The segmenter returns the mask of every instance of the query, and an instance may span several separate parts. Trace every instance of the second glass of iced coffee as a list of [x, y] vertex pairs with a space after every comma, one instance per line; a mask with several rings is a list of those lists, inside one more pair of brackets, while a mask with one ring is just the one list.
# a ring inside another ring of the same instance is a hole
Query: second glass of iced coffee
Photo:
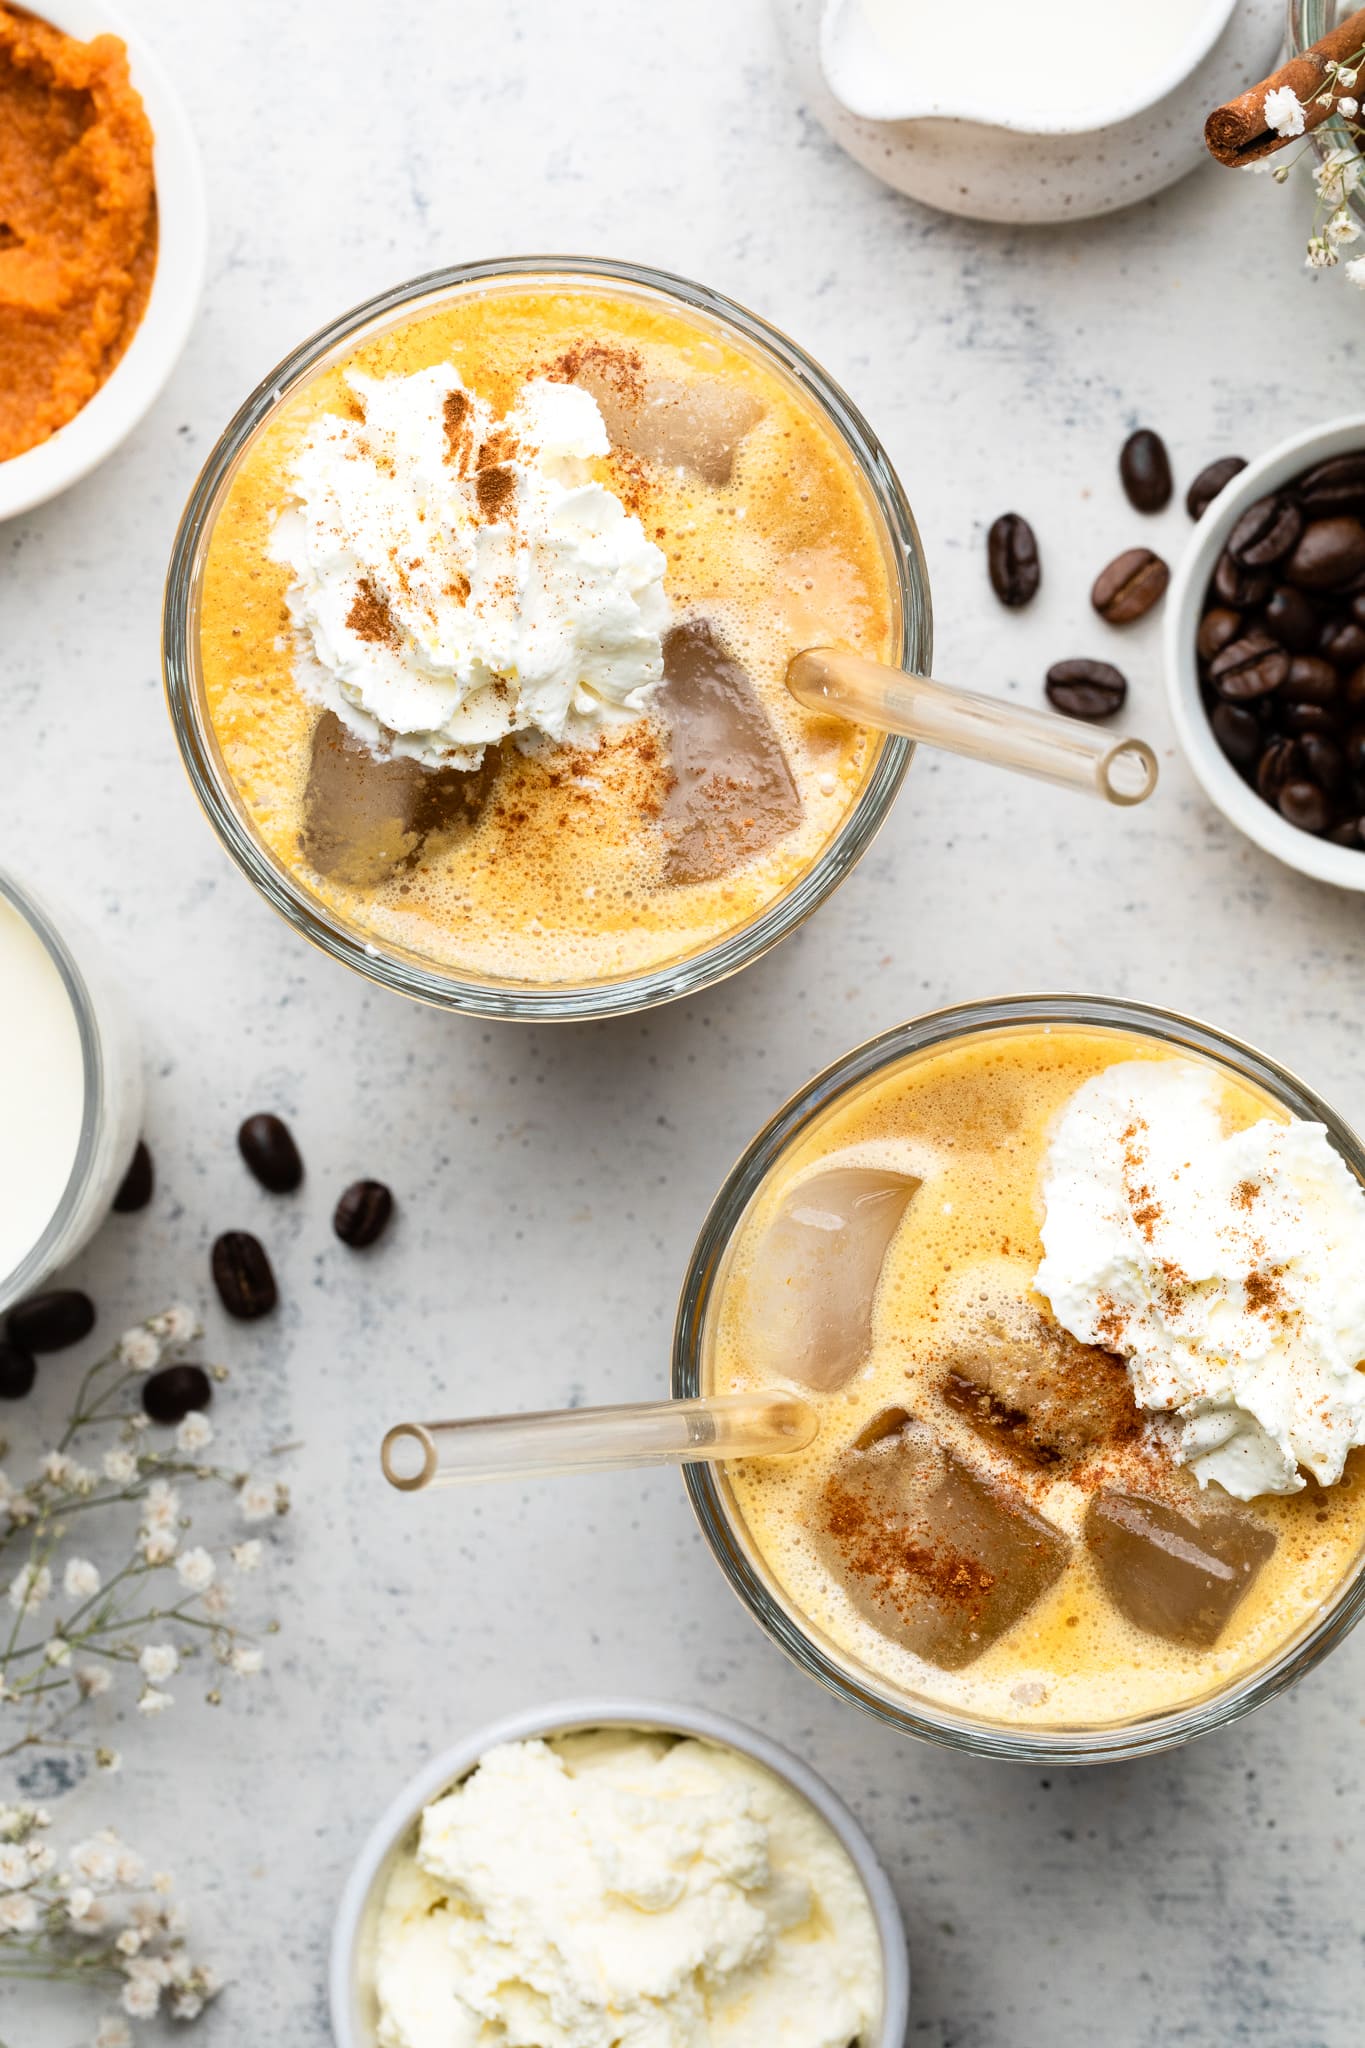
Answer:
[[[236, 862], [297, 929], [333, 956], [412, 997], [484, 1015], [555, 1019], [623, 1013], [702, 988], [754, 959], [803, 920], [845, 875], [875, 833], [905, 773], [914, 734], [1132, 802], [1146, 790], [1150, 757], [1137, 743], [926, 684], [932, 633], [923, 558], [906, 498], [869, 428], [839, 389], [788, 339], [703, 287], [623, 263], [545, 258], [465, 266], [410, 283], [355, 310], [303, 345], [248, 399], [211, 456], [183, 518], [168, 580], [164, 661], [174, 723], [196, 791]], [[1116, 762], [1139, 773], [1126, 790]]]

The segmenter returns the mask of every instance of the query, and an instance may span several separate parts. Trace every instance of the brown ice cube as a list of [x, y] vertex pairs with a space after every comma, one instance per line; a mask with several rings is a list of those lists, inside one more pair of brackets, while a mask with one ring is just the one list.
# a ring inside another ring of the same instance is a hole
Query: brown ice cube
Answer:
[[1106, 1488], [1094, 1497], [1085, 1516], [1083, 1536], [1106, 1593], [1127, 1619], [1145, 1631], [1187, 1647], [1206, 1648], [1213, 1645], [1277, 1543], [1273, 1532], [1220, 1494], [1213, 1499], [1192, 1497], [1179, 1508], [1159, 1499]]
[[889, 1244], [919, 1183], [914, 1177], [874, 1168], [834, 1167], [803, 1182], [783, 1199], [759, 1246], [751, 1270], [747, 1295], [750, 1357], [766, 1373], [783, 1375], [826, 1393], [843, 1385], [864, 1364], [870, 1345], [873, 1306]]
[[801, 818], [801, 801], [779, 741], [746, 673], [724, 650], [707, 621], [692, 621], [673, 627], [664, 638], [664, 676], [656, 704], [669, 733], [671, 783], [664, 800], [662, 826], [666, 842], [665, 879], [674, 885], [712, 880], [730, 872], [792, 830]]
[[973, 1661], [1020, 1619], [1055, 1583], [1068, 1560], [1068, 1537], [1032, 1510], [1014, 1491], [978, 1477], [921, 1423], [894, 1409], [873, 1420], [839, 1460], [823, 1490], [816, 1531], [817, 1547], [857, 1608], [874, 1628], [940, 1669], [959, 1669]]
[[730, 483], [738, 445], [762, 415], [763, 406], [753, 394], [736, 384], [707, 376], [693, 381], [649, 376], [645, 371], [623, 376], [610, 359], [588, 356], [575, 371], [574, 381], [589, 391], [598, 403], [611, 443], [650, 463], [687, 469], [713, 488]]
[[458, 837], [473, 826], [497, 771], [497, 750], [489, 748], [478, 770], [432, 769], [408, 758], [380, 759], [329, 710], [314, 729], [300, 843], [301, 855], [323, 877], [356, 887], [374, 887], [416, 860], [432, 840]]
[[954, 1342], [945, 1355], [947, 1370], [939, 1386], [943, 1398], [981, 1437], [1018, 1462], [1037, 1468], [1070, 1466], [1098, 1447], [1132, 1440], [1141, 1430], [1141, 1417], [1123, 1361], [1111, 1353], [1079, 1342], [1049, 1318], [1025, 1308], [1012, 1328], [1001, 1317], [984, 1316], [979, 1327]]

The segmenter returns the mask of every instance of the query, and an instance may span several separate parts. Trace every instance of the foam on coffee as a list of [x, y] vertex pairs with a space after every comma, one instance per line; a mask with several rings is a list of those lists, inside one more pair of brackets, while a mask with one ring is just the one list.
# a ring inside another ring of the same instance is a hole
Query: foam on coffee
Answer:
[[[685, 957], [745, 924], [798, 880], [841, 825], [876, 759], [879, 741], [857, 729], [803, 712], [784, 689], [785, 664], [800, 646], [833, 639], [883, 659], [893, 652], [898, 602], [878, 525], [850, 459], [801, 392], [701, 318], [650, 299], [554, 281], [553, 288], [495, 287], [395, 325], [310, 381], [271, 421], [246, 452], [213, 528], [202, 588], [201, 655], [208, 706], [223, 759], [253, 824], [272, 855], [339, 916], [379, 942], [473, 975], [552, 985], [607, 980]], [[404, 375], [437, 363], [455, 363], [465, 384], [503, 413], [530, 377], [569, 377], [598, 396], [614, 444], [599, 473], [667, 556], [666, 588], [676, 621], [689, 630], [701, 622], [748, 679], [792, 779], [794, 819], [779, 808], [749, 844], [740, 833], [732, 867], [667, 872], [674, 776], [662, 713], [605, 734], [598, 746], [499, 752], [496, 780], [475, 820], [401, 840], [402, 859], [379, 878], [319, 872], [309, 863], [308, 788], [318, 707], [299, 690], [285, 602], [289, 571], [269, 558], [272, 523], [288, 496], [291, 461], [312, 419], [348, 405], [345, 373]], [[616, 441], [634, 432], [641, 453]]]
[[[708, 1383], [722, 1391], [780, 1378], [762, 1354], [762, 1246], [776, 1219], [804, 1206], [820, 1225], [821, 1175], [857, 1169], [919, 1181], [887, 1250], [863, 1363], [840, 1385], [813, 1393], [824, 1411], [817, 1443], [798, 1455], [726, 1468], [732, 1503], [778, 1594], [835, 1658], [904, 1693], [994, 1721], [1090, 1727], [1186, 1705], [1262, 1665], [1309, 1623], [1357, 1562], [1365, 1536], [1365, 1453], [1352, 1454], [1343, 1484], [1240, 1506], [1177, 1469], [1160, 1431], [1144, 1425], [1120, 1363], [1065, 1336], [1030, 1285], [1039, 1260], [1039, 1172], [1053, 1119], [1083, 1080], [1120, 1060], [1173, 1058], [1171, 1048], [1121, 1031], [1018, 1028], [974, 1036], [909, 1059], [829, 1111], [793, 1146], [758, 1197], [733, 1247], [709, 1334]], [[1210, 1561], [1211, 1606], [1179, 1619], [1180, 1641], [1151, 1628], [1151, 1590], [1133, 1581], [1131, 1559], [1154, 1517], [1196, 1537]], [[906, 1596], [893, 1581], [897, 1546], [934, 1545], [945, 1528], [962, 1540], [929, 1563], [963, 1573], [964, 1613], [980, 1617], [985, 1647], [942, 1629], [943, 1603]], [[1217, 1068], [1226, 1129], [1287, 1115], [1273, 1099]], [[1022, 1579], [1030, 1596], [1013, 1618], [999, 1597]], [[1107, 1589], [1113, 1573], [1129, 1588], [1129, 1618]], [[973, 1557], [990, 1567], [971, 1581]]]

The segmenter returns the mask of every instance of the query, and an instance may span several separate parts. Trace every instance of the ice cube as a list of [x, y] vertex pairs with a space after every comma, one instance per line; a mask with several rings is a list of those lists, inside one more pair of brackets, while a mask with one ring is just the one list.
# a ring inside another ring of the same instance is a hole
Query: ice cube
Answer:
[[783, 1199], [758, 1248], [750, 1274], [747, 1298], [750, 1358], [767, 1374], [784, 1376], [821, 1391], [833, 1391], [846, 1383], [865, 1361], [870, 1345], [873, 1306], [888, 1246], [920, 1182], [912, 1176], [871, 1168], [834, 1166], [801, 1183]]
[[637, 375], [631, 379], [612, 374], [612, 365], [589, 356], [576, 371], [574, 381], [591, 392], [598, 404], [611, 442], [650, 463], [686, 469], [714, 488], [729, 484], [738, 445], [762, 415], [763, 404], [743, 387], [717, 378], [701, 378], [694, 381]]
[[322, 876], [356, 887], [374, 887], [417, 859], [430, 842], [459, 837], [474, 824], [497, 772], [498, 754], [491, 747], [477, 770], [431, 769], [407, 757], [381, 760], [329, 710], [314, 729], [300, 843], [303, 858]]
[[1187, 1647], [1208, 1648], [1216, 1640], [1277, 1543], [1273, 1532], [1220, 1494], [1214, 1499], [1192, 1496], [1179, 1508], [1156, 1498], [1107, 1489], [1095, 1495], [1086, 1512], [1083, 1536], [1106, 1592], [1125, 1617], [1141, 1629]]
[[1131, 1440], [1141, 1429], [1141, 1417], [1123, 1361], [1111, 1353], [1080, 1343], [1048, 1317], [1026, 1308], [1012, 1326], [1002, 1317], [988, 1315], [964, 1338], [956, 1340], [944, 1356], [948, 1368], [939, 1388], [943, 1398], [981, 1437], [1018, 1462], [1037, 1468], [1070, 1466], [1098, 1447]]
[[664, 800], [662, 826], [666, 842], [665, 879], [674, 885], [707, 881], [725, 875], [793, 829], [801, 818], [801, 802], [780, 742], [743, 669], [726, 654], [707, 621], [692, 621], [673, 627], [664, 638], [664, 676], [656, 704], [669, 732], [671, 782]]
[[920, 1422], [891, 1409], [875, 1419], [841, 1457], [824, 1488], [816, 1534], [817, 1547], [860, 1612], [875, 1629], [941, 1669], [958, 1669], [972, 1662], [1021, 1618], [1058, 1579], [1070, 1553], [1069, 1539], [1009, 1489], [978, 1477]]

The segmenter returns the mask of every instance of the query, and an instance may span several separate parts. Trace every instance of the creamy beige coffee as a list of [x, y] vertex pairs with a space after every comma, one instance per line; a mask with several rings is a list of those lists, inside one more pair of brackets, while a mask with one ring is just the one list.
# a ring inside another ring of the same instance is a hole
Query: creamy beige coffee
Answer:
[[587, 983], [643, 972], [711, 946], [791, 889], [838, 831], [867, 778], [880, 741], [797, 707], [782, 682], [793, 651], [832, 640], [881, 658], [895, 652], [899, 599], [884, 537], [852, 458], [796, 384], [704, 317], [651, 296], [560, 280], [489, 286], [392, 326], [304, 385], [249, 445], [214, 525], [203, 576], [200, 645], [205, 695], [222, 759], [255, 833], [291, 877], [364, 938], [461, 974], [533, 984]]
[[[1281, 1652], [1355, 1569], [1365, 1537], [1365, 1452], [1350, 1448], [1336, 1484], [1246, 1463], [1265, 1449], [1245, 1412], [1214, 1400], [1186, 1402], [1193, 1422], [1139, 1407], [1122, 1347], [1140, 1344], [1136, 1313], [1124, 1299], [1100, 1300], [1098, 1343], [1068, 1333], [1039, 1289], [1045, 1214], [1054, 1266], [1064, 1189], [1052, 1181], [1063, 1118], [1121, 1075], [1150, 1094], [1152, 1063], [1168, 1069], [1160, 1086], [1204, 1098], [1224, 1140], [1273, 1156], [1289, 1113], [1231, 1072], [1119, 1030], [1002, 1028], [911, 1056], [828, 1111], [781, 1160], [738, 1233], [713, 1317], [709, 1378], [718, 1390], [787, 1382], [818, 1403], [820, 1434], [806, 1452], [726, 1468], [731, 1504], [776, 1592], [836, 1660], [897, 1693], [998, 1722], [1088, 1728], [1177, 1708], [1219, 1691]], [[1274, 1344], [1303, 1350], [1289, 1264], [1275, 1252], [1279, 1196], [1267, 1170], [1231, 1185], [1238, 1233], [1254, 1250], [1237, 1302]], [[1122, 1129], [1125, 1218], [1161, 1250], [1161, 1208], [1184, 1198], [1177, 1180], [1199, 1163], [1176, 1160], [1174, 1188], [1152, 1172], [1140, 1117]], [[1210, 1287], [1155, 1263], [1171, 1315], [1191, 1317]], [[1235, 1489], [1275, 1482], [1302, 1490], [1244, 1499], [1198, 1476], [1212, 1468]], [[1305, 1158], [1325, 1139], [1315, 1126], [1298, 1126]]]

